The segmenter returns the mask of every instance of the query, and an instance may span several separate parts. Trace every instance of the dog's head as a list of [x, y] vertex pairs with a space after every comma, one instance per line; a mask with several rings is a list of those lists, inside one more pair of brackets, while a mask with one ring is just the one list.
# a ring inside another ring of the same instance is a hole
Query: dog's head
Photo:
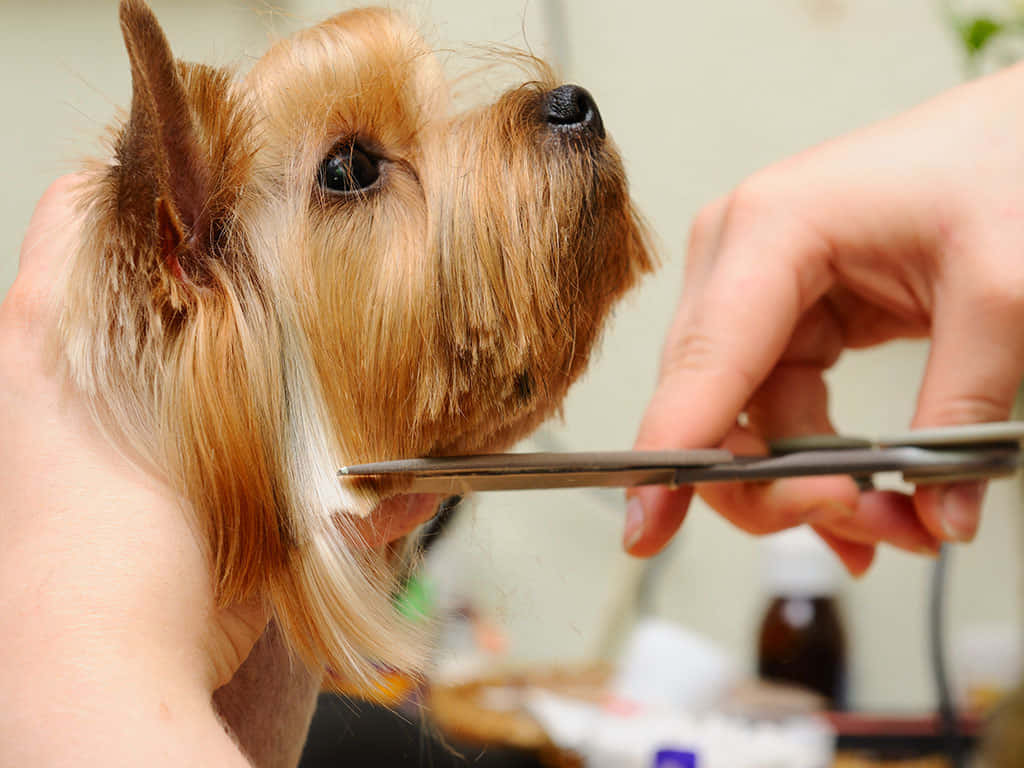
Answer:
[[73, 380], [93, 399], [99, 419], [139, 456], [168, 474], [194, 509], [206, 533], [220, 598], [228, 602], [263, 592], [293, 641], [313, 659], [339, 666], [352, 646], [378, 660], [389, 651], [380, 569], [343, 534], [349, 515], [367, 513], [384, 491], [354, 493], [338, 485], [336, 467], [360, 461], [504, 449], [551, 414], [584, 368], [611, 304], [651, 265], [642, 228], [632, 208], [622, 167], [593, 100], [582, 88], [557, 84], [542, 63], [532, 62], [536, 77], [484, 107], [453, 115], [439, 64], [419, 37], [390, 11], [364, 10], [343, 14], [275, 45], [242, 80], [220, 70], [176, 62], [151, 12], [138, 0], [124, 0], [120, 14], [134, 77], [131, 115], [115, 138], [114, 161], [94, 170], [86, 193], [87, 233], [64, 288], [63, 346]]
[[278, 211], [252, 210], [251, 221], [287, 255], [292, 284], [301, 286], [299, 308], [335, 433], [344, 442], [345, 459], [366, 460], [503, 449], [549, 415], [586, 364], [595, 336], [611, 303], [648, 263], [618, 156], [607, 138], [597, 106], [583, 88], [559, 86], [539, 63], [536, 80], [502, 96], [495, 104], [460, 115], [450, 114], [445, 82], [434, 58], [412, 31], [388, 11], [364, 10], [339, 16], [274, 47], [248, 77], [261, 119], [257, 176], [284, 199], [290, 226], [283, 232]]

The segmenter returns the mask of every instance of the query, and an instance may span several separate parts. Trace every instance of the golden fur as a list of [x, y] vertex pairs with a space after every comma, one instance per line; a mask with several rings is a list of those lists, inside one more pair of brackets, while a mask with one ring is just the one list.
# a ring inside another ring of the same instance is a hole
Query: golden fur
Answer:
[[[453, 116], [440, 67], [421, 39], [392, 12], [368, 9], [342, 14], [277, 44], [244, 76], [175, 60], [151, 11], [139, 0], [123, 0], [120, 17], [134, 77], [131, 112], [115, 138], [112, 161], [92, 170], [82, 196], [87, 228], [62, 288], [60, 344], [71, 382], [87, 396], [100, 423], [134, 459], [163, 474], [180, 492], [207, 541], [217, 596], [224, 605], [258, 597], [266, 600], [290, 645], [309, 663], [352, 675], [381, 663], [413, 668], [421, 662], [419, 645], [391, 607], [392, 570], [387, 553], [360, 546], [356, 518], [367, 515], [392, 490], [347, 488], [337, 480], [337, 467], [359, 461], [503, 450], [550, 416], [585, 365], [610, 306], [652, 264], [613, 144], [551, 130], [538, 115], [544, 94], [556, 85], [548, 69], [534, 61], [536, 77], [487, 106]], [[381, 175], [354, 195], [329, 193], [317, 180], [323, 160], [368, 148]]]

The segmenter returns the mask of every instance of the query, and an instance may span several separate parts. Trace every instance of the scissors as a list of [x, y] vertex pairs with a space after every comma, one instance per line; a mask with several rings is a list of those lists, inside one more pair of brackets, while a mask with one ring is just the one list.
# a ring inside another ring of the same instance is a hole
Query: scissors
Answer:
[[599, 487], [626, 487], [656, 484], [674, 486], [713, 482], [760, 481], [812, 475], [847, 475], [865, 483], [876, 473], [899, 472], [905, 482], [919, 484], [1001, 477], [1014, 474], [1022, 463], [1021, 444], [1024, 439], [1024, 420], [918, 430], [874, 438], [828, 435], [783, 439], [769, 443], [769, 455], [742, 456], [723, 450], [574, 452], [560, 453], [511, 453], [396, 460], [347, 466], [340, 469], [339, 476], [350, 481], [387, 481], [410, 493], [462, 494], [481, 491]]

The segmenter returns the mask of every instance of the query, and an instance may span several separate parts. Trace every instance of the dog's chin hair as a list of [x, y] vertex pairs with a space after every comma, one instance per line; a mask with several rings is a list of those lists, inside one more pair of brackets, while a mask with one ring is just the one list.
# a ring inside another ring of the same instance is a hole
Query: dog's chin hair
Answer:
[[378, 495], [342, 486], [336, 473], [345, 450], [337, 445], [337, 437], [324, 431], [329, 421], [315, 380], [307, 374], [313, 369], [296, 326], [292, 325], [284, 348], [297, 359], [285, 361], [289, 429], [286, 438], [292, 517], [299, 527], [290, 565], [270, 582], [269, 598], [280, 628], [306, 662], [331, 668], [332, 674], [372, 682], [375, 661], [410, 670], [424, 670], [427, 657], [424, 639], [429, 628], [423, 623], [416, 625], [397, 616], [390, 599], [398, 589], [396, 563], [368, 549], [360, 549], [361, 534], [355, 529], [355, 517], [368, 515], [379, 500]]
[[[365, 516], [399, 488], [339, 483], [337, 468], [359, 461], [504, 449], [558, 409], [568, 387], [581, 375], [613, 302], [652, 266], [645, 229], [631, 203], [615, 147], [591, 134], [556, 132], [541, 113], [544, 94], [556, 84], [543, 64], [529, 56], [518, 59], [532, 79], [489, 106], [452, 118], [440, 69], [416, 34], [388, 11], [361, 10], [342, 15], [274, 46], [241, 81], [223, 70], [177, 62], [152, 13], [140, 0], [122, 0], [121, 19], [133, 75], [132, 110], [113, 137], [112, 162], [90, 168], [81, 191], [82, 236], [56, 291], [61, 303], [57, 344], [69, 381], [87, 400], [97, 422], [130, 459], [162, 478], [180, 496], [207, 550], [214, 594], [221, 608], [261, 598], [304, 663], [331, 670], [330, 681], [370, 680], [380, 665], [423, 670], [427, 626], [401, 617], [391, 604], [402, 569], [396, 547], [371, 548], [364, 539]], [[322, 162], [359, 140], [386, 159], [378, 184], [353, 194], [331, 195], [319, 175]]]

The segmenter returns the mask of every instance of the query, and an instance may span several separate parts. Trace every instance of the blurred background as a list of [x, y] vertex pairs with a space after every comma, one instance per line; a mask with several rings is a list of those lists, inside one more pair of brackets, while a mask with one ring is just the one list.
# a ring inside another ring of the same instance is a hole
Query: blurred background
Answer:
[[[655, 381], [659, 349], [680, 289], [685, 242], [690, 222], [699, 209], [756, 170], [805, 148], [913, 106], [971, 75], [963, 37], [950, 22], [947, 7], [933, 0], [726, 0], [675, 3], [601, 0], [422, 0], [391, 5], [409, 11], [455, 73], [463, 70], [469, 45], [488, 42], [528, 48], [553, 60], [565, 79], [588, 87], [625, 159], [635, 198], [656, 233], [663, 266], [618, 309], [593, 368], [569, 396], [562, 423], [547, 426], [522, 449], [628, 449]], [[755, 671], [758, 628], [767, 605], [761, 542], [730, 527], [698, 503], [672, 546], [653, 567], [624, 557], [620, 545], [624, 508], [621, 493], [584, 491], [484, 494], [460, 515], [434, 560], [435, 580], [454, 590], [494, 631], [488, 652], [502, 663], [528, 666], [592, 661], [615, 653], [631, 620], [641, 611], [678, 623], [707, 638], [745, 672]], [[35, 201], [53, 178], [101, 150], [96, 139], [129, 97], [128, 72], [112, 0], [1, 0], [0, 42], [3, 105], [0, 132], [9, 184], [0, 191], [0, 292], [14, 279], [19, 245]], [[859, 710], [916, 712], [933, 708], [935, 695], [927, 659], [926, 600], [931, 561], [883, 549], [869, 574], [857, 581], [841, 578], [837, 593], [848, 642], [848, 702]], [[1019, 487], [1012, 480], [992, 484], [978, 540], [952, 552], [947, 621], [951, 652], [979, 637], [1019, 654], [1021, 611], [1022, 516]], [[253, 0], [151, 0], [178, 56], [245, 68], [274, 38], [349, 6], [336, 0], [278, 0], [273, 6]], [[834, 422], [842, 432], [872, 434], [900, 430], [909, 423], [926, 348], [915, 342], [846, 356], [831, 374]]]

